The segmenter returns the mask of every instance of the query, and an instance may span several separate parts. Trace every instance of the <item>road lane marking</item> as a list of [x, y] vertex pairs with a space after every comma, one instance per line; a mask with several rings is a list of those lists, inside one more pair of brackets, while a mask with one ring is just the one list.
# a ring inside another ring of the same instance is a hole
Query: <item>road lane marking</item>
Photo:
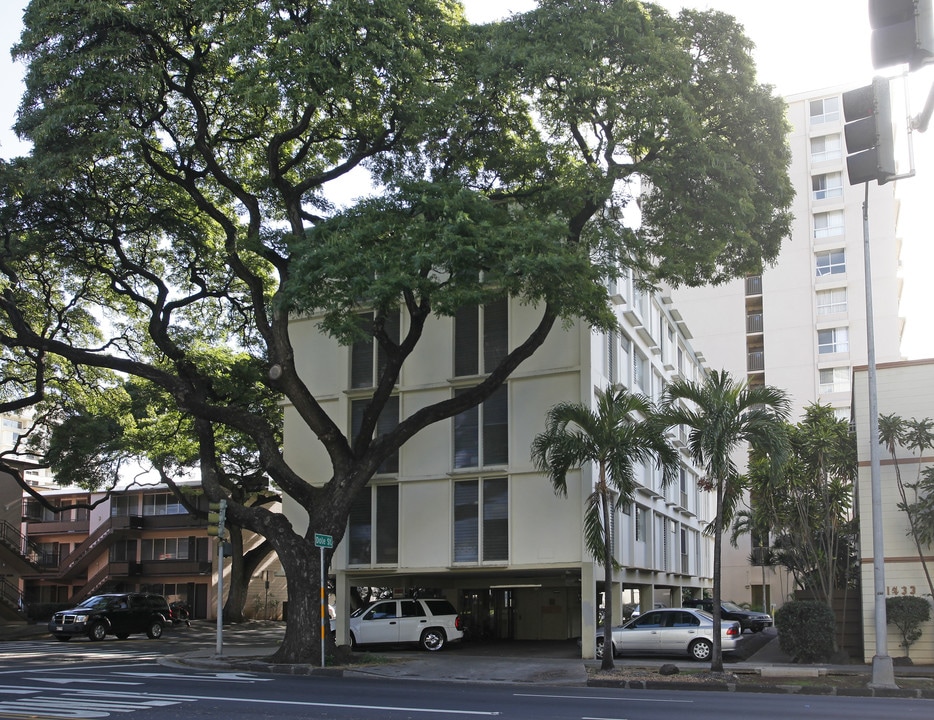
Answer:
[[74, 683], [91, 684], [115, 685], [130, 686], [138, 686], [144, 684], [141, 682], [112, 681], [98, 680], [90, 678], [58, 678], [40, 677], [35, 679], [42, 682], [57, 684], [70, 684]]
[[[358, 710], [391, 711], [414, 713], [432, 713], [456, 715], [483, 716], [498, 716], [502, 713], [498, 711], [482, 711], [440, 708], [423, 708], [407, 706], [369, 705], [343, 703], [315, 702], [294, 700], [280, 700], [257, 698], [234, 698], [225, 696], [185, 695], [169, 695], [142, 693], [132, 693], [133, 697], [156, 699], [162, 698], [173, 699], [183, 699], [189, 701], [202, 700], [220, 702], [247, 703], [261, 705], [285, 705], [303, 707], [317, 707]], [[109, 695], [113, 697], [121, 696], [120, 692]]]
[[89, 697], [79, 691], [76, 696], [42, 696], [27, 691], [20, 694], [31, 696], [27, 698], [0, 700], [0, 718], [24, 718], [49, 720], [58, 719], [92, 720], [98, 718], [106, 718], [115, 713], [131, 713], [138, 710], [150, 710], [191, 701], [184, 698], [166, 699], [150, 699], [141, 694], [131, 695], [125, 694], [118, 700], [120, 693], [115, 693], [106, 699], [102, 699], [97, 692]]
[[245, 673], [231, 672], [221, 672], [192, 675], [188, 674], [161, 672], [115, 672], [114, 675], [131, 677], [167, 679], [190, 681], [194, 680], [201, 681], [236, 682], [247, 683], [272, 681], [272, 678], [264, 678]]
[[[514, 697], [523, 697], [553, 699], [576, 699], [619, 702], [620, 697], [614, 697], [581, 696], [569, 695], [542, 694], [530, 693], [514, 693]], [[626, 696], [626, 702], [662, 703], [673, 704], [694, 704], [695, 700], [685, 700], [650, 698], [638, 698], [630, 696]]]

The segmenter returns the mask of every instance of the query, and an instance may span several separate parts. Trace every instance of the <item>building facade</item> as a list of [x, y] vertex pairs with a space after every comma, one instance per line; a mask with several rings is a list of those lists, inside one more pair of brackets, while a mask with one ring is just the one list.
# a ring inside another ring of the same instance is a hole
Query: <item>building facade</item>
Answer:
[[[898, 473], [905, 484], [919, 481], [919, 472], [934, 465], [934, 452], [928, 447], [919, 455], [905, 448], [898, 448], [896, 461], [892, 460], [888, 449], [880, 447], [880, 464], [879, 475], [881, 506], [872, 505], [871, 434], [869, 430], [869, 394], [868, 367], [855, 368], [853, 394], [853, 418], [857, 434], [859, 471], [858, 496], [860, 540], [859, 553], [861, 572], [864, 649], [864, 661], [869, 663], [877, 652], [875, 621], [875, 580], [873, 515], [880, 512], [882, 528], [884, 587], [885, 598], [904, 596], [922, 597], [931, 602], [931, 593], [922, 563], [926, 564], [929, 573], [934, 576], [934, 547], [922, 545], [921, 557], [910, 533], [907, 513], [899, 508]], [[877, 401], [879, 415], [896, 415], [904, 420], [934, 418], [934, 359], [910, 362], [880, 363], [877, 367]], [[934, 664], [934, 618], [921, 627], [921, 637], [907, 650], [899, 645], [902, 637], [894, 625], [887, 625], [886, 653], [892, 657], [909, 656], [914, 664]], [[913, 499], [912, 489], [906, 491], [910, 503]]]
[[64, 510], [53, 512], [32, 498], [25, 499], [23, 516], [29, 552], [38, 566], [38, 572], [24, 578], [24, 600], [31, 605], [67, 603], [103, 592], [148, 591], [166, 595], [170, 600], [189, 601], [195, 617], [206, 617], [213, 566], [204, 521], [190, 514], [167, 487], [143, 490], [119, 491], [106, 498], [102, 494], [65, 490], [45, 491], [42, 495]]
[[[670, 293], [692, 331], [693, 343], [712, 368], [722, 368], [754, 385], [768, 384], [788, 391], [792, 402], [792, 422], [798, 422], [806, 405], [817, 402], [834, 407], [837, 417], [850, 419], [852, 369], [867, 362], [867, 320], [863, 219], [864, 185], [848, 185], [841, 98], [844, 87], [786, 97], [792, 158], [789, 174], [797, 193], [792, 208], [794, 218], [790, 237], [784, 241], [777, 262], [761, 274], [716, 287], [680, 288]], [[871, 246], [872, 293], [876, 358], [881, 362], [899, 361], [903, 322], [900, 316], [899, 240], [896, 234], [898, 210], [894, 184], [882, 185], [868, 184], [868, 211]], [[737, 548], [723, 548], [723, 598], [757, 607], [779, 607], [794, 588], [787, 572], [752, 564], [764, 539], [742, 536]]]
[[[207, 536], [205, 516], [191, 514], [166, 485], [154, 485], [116, 490], [109, 494], [61, 488], [41, 490], [43, 497], [62, 510], [53, 511], [17, 489], [17, 515], [21, 514], [17, 538], [0, 548], [5, 563], [18, 565], [18, 592], [28, 616], [40, 619], [51, 608], [73, 603], [97, 593], [139, 591], [163, 594], [170, 601], [188, 602], [194, 619], [216, 617], [217, 563], [216, 542]], [[245, 615], [274, 620], [282, 616], [286, 582], [273, 553], [251, 579]], [[194, 505], [206, 511], [208, 505], [195, 484], [188, 484]], [[245, 532], [244, 549], [248, 550], [262, 540]], [[223, 566], [227, 577], [224, 587], [229, 588], [230, 561]]]
[[[429, 427], [413, 437], [374, 479], [351, 513], [346, 535], [334, 552], [332, 567], [336, 580], [338, 642], [347, 642], [350, 587], [381, 587], [399, 596], [430, 592], [448, 597], [468, 621], [471, 636], [505, 639], [562, 639], [582, 637], [585, 657], [593, 654], [596, 623], [604, 591], [613, 593], [614, 617], [631, 594], [673, 606], [710, 586], [711, 542], [701, 531], [711, 517], [710, 495], [700, 490], [685, 449], [680, 479], [664, 488], [656, 467], [640, 467], [640, 486], [631, 505], [611, 519], [615, 555], [621, 566], [611, 588], [603, 588], [603, 572], [585, 548], [582, 528], [583, 510], [594, 483], [589, 466], [569, 477], [568, 497], [556, 497], [550, 481], [535, 471], [529, 455], [533, 437], [544, 430], [546, 412], [559, 401], [593, 405], [596, 391], [616, 382], [658, 400], [665, 381], [677, 374], [696, 380], [704, 370], [667, 298], [641, 293], [630, 280], [610, 289], [620, 324], [619, 331], [601, 335], [580, 324], [553, 329], [543, 346], [516, 370], [501, 389], [478, 408]], [[423, 335], [422, 344], [403, 369], [390, 409], [391, 421], [458, 393], [458, 389], [476, 384], [504, 353], [516, 345], [539, 320], [537, 309], [506, 301], [463, 311], [455, 318], [432, 318]], [[299, 373], [338, 424], [350, 431], [375, 382], [378, 351], [368, 342], [344, 348], [320, 333], [314, 317], [294, 319]], [[307, 478], [331, 477], [330, 463], [323, 448], [292, 410], [286, 406], [284, 450], [288, 461]], [[298, 533], [307, 530], [307, 513], [286, 497], [282, 507]], [[675, 433], [673, 439], [682, 449], [684, 438]]]

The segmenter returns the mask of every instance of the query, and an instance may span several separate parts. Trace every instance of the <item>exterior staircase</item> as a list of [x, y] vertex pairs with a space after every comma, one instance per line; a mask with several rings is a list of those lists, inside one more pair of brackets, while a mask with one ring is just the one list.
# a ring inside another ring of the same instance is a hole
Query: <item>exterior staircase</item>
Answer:
[[7, 521], [0, 521], [0, 559], [10, 565], [14, 572], [21, 575], [32, 575], [42, 572], [42, 568], [37, 559], [41, 557], [41, 550], [27, 539], [17, 528]]

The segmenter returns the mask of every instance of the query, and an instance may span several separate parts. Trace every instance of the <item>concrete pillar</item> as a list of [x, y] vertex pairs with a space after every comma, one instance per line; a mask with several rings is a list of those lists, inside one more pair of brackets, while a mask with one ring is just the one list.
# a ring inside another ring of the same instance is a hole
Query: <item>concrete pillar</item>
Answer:
[[596, 581], [594, 573], [595, 565], [590, 562], [582, 562], [581, 567], [581, 658], [595, 658], [595, 640], [598, 629], [596, 624], [597, 612], [600, 604], [596, 588]]
[[639, 592], [639, 607], [640, 613], [643, 613], [653, 609], [655, 600], [654, 595], [654, 585], [650, 584], [641, 584], [638, 586]]
[[336, 645], [350, 645], [349, 626], [349, 617], [351, 612], [350, 601], [350, 584], [348, 576], [345, 571], [338, 570], [335, 574], [335, 587], [336, 595], [335, 602], [336, 618], [335, 622], [336, 636]]

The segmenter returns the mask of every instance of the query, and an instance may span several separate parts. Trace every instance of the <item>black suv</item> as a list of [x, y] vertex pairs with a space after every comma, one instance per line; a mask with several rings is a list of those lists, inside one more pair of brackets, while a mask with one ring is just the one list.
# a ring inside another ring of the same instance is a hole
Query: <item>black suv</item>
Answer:
[[[742, 632], [748, 629], [755, 633], [773, 625], [773, 620], [771, 616], [765, 613], [747, 610], [729, 601], [722, 601], [721, 606], [721, 618], [725, 620], [734, 620], [740, 623]], [[683, 603], [684, 607], [688, 607], [700, 609], [712, 614], [713, 610], [713, 603], [710, 598], [688, 600]]]
[[49, 623], [48, 631], [61, 641], [66, 641], [77, 635], [86, 635], [92, 640], [101, 640], [112, 634], [123, 640], [133, 633], [146, 633], [149, 638], [160, 638], [164, 627], [170, 620], [170, 610], [166, 599], [160, 595], [144, 593], [121, 593], [92, 596], [75, 608], [55, 613]]

